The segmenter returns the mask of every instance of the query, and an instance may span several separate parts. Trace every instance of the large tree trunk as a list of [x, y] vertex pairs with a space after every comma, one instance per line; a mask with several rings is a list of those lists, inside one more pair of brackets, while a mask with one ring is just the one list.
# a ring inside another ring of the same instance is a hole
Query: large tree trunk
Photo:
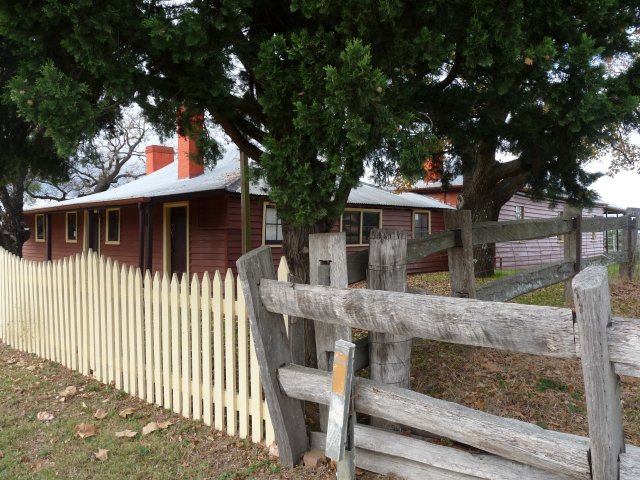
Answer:
[[[491, 145], [482, 145], [467, 158], [462, 159], [466, 167], [463, 173], [463, 188], [459, 208], [471, 210], [472, 222], [497, 221], [502, 207], [511, 197], [525, 185], [526, 175], [506, 167], [511, 165], [497, 162], [495, 158], [495, 147]], [[474, 248], [474, 272], [476, 277], [491, 277], [495, 272], [495, 243], [480, 245]]]
[[23, 209], [24, 203], [24, 178], [22, 181], [18, 180], [12, 184], [0, 186], [0, 201], [2, 208], [2, 212], [0, 212], [0, 246], [15, 255], [22, 257], [23, 244], [29, 239], [29, 231], [25, 229]]
[[[309, 235], [313, 233], [325, 233], [329, 231], [334, 221], [327, 219], [312, 225], [295, 225], [283, 223], [283, 253], [287, 260], [290, 272], [294, 276], [300, 281], [304, 283], [309, 283], [310, 276], [309, 265]], [[314, 327], [313, 322], [308, 320], [304, 322], [305, 328], [305, 365], [316, 368], [317, 364]]]

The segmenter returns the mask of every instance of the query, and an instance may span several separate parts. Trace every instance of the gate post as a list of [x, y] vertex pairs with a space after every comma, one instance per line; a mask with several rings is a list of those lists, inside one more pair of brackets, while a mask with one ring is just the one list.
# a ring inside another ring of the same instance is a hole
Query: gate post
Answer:
[[280, 388], [277, 376], [277, 369], [292, 362], [283, 316], [269, 311], [265, 308], [260, 295], [260, 283], [262, 279], [276, 279], [270, 246], [264, 246], [242, 256], [236, 263], [249, 316], [256, 354], [260, 369], [260, 376], [273, 425], [280, 456], [280, 461], [284, 466], [291, 467], [297, 464], [302, 455], [308, 449], [308, 440], [301, 401], [288, 397]]
[[593, 480], [606, 480], [617, 479], [619, 475], [619, 454], [625, 451], [619, 379], [609, 358], [607, 335], [607, 328], [610, 323], [610, 302], [608, 280], [608, 272], [606, 267], [589, 267], [575, 277], [573, 281], [573, 290], [580, 342], [579, 346], [583, 372], [588, 419], [590, 443], [591, 472]]
[[474, 271], [471, 212], [468, 210], [444, 210], [444, 216], [445, 230], [453, 230], [456, 234], [456, 247], [448, 249], [448, 263], [451, 282], [451, 297], [476, 298], [476, 293]]
[[[309, 234], [310, 285], [324, 285], [339, 288], [348, 288], [346, 250], [346, 237], [344, 232], [340, 233], [329, 233]], [[319, 370], [329, 371], [331, 369], [330, 358], [333, 353], [335, 342], [340, 339], [351, 342], [351, 328], [344, 325], [333, 325], [326, 322], [314, 321], [317, 362]], [[322, 432], [327, 432], [328, 406], [319, 404], [320, 426]]]
[[[367, 272], [367, 283], [369, 289], [401, 292], [406, 292], [407, 231], [373, 230], [370, 235], [369, 264]], [[412, 337], [375, 332], [369, 332], [370, 379], [404, 388], [409, 388], [410, 378], [410, 364]], [[397, 430], [398, 426], [392, 423], [372, 417], [371, 424], [376, 426], [389, 428]]]

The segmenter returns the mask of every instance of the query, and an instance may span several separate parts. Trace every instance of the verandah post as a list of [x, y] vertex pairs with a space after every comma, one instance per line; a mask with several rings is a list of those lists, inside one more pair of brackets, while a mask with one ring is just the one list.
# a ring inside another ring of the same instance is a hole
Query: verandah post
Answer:
[[[344, 232], [340, 233], [328, 233], [310, 234], [309, 241], [310, 285], [324, 285], [339, 288], [348, 288], [346, 250], [346, 237]], [[314, 322], [317, 363], [320, 370], [329, 371], [331, 367], [329, 360], [334, 348], [335, 342], [340, 339], [351, 342], [351, 328], [343, 325], [334, 325], [324, 322]], [[320, 404], [319, 408], [320, 418], [320, 427], [322, 432], [327, 432], [328, 407]]]
[[[367, 273], [368, 289], [401, 292], [406, 292], [407, 231], [373, 230], [370, 235], [369, 262]], [[394, 385], [404, 388], [409, 388], [410, 380], [410, 364], [412, 337], [403, 336], [377, 332], [369, 332], [370, 379], [384, 383]], [[372, 425], [393, 429], [399, 429], [397, 425], [380, 419], [372, 418]]]
[[619, 271], [620, 278], [629, 281], [633, 280], [635, 271], [636, 263], [638, 227], [638, 217], [640, 214], [640, 209], [636, 208], [627, 208], [625, 216], [627, 220], [623, 236], [623, 243], [622, 250], [627, 253], [627, 258], [625, 262], [620, 264]]
[[444, 210], [444, 216], [445, 230], [453, 230], [456, 234], [456, 246], [447, 250], [448, 256], [448, 264], [451, 282], [451, 297], [475, 298], [476, 294], [474, 270], [471, 211], [467, 210]]
[[249, 316], [256, 354], [260, 368], [260, 374], [279, 450], [282, 465], [290, 467], [296, 464], [309, 446], [301, 401], [286, 396], [279, 386], [277, 375], [279, 368], [292, 362], [283, 316], [268, 311], [263, 304], [260, 295], [260, 283], [263, 278], [275, 279], [276, 275], [269, 246], [264, 246], [242, 256], [237, 262], [238, 271]]
[[573, 290], [580, 342], [580, 354], [583, 372], [588, 419], [590, 443], [591, 471], [593, 480], [609, 480], [618, 478], [619, 468], [619, 454], [625, 451], [619, 379], [609, 358], [609, 350], [607, 336], [607, 329], [611, 321], [611, 314], [607, 267], [594, 267], [585, 269], [573, 279]]
[[[582, 214], [582, 210], [573, 206], [565, 205], [562, 216], [565, 219], [572, 220], [572, 231], [564, 236], [564, 262], [574, 262], [574, 274], [579, 273], [581, 268], [581, 256], [582, 234], [581, 224]], [[564, 290], [565, 306], [573, 306], [573, 300], [572, 281], [570, 279], [565, 281]]]

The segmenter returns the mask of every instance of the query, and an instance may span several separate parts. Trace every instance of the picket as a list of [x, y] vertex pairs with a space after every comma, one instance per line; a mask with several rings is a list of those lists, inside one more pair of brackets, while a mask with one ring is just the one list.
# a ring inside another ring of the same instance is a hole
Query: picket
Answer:
[[[0, 249], [0, 340], [16, 348], [62, 364], [105, 383], [113, 382], [116, 388], [221, 430], [257, 442], [274, 443], [274, 434], [264, 397], [243, 294], [231, 270], [225, 272], [224, 281], [219, 272], [182, 278], [153, 275], [89, 252], [53, 262], [26, 262]], [[283, 260], [280, 272], [286, 279], [287, 267]]]
[[173, 411], [177, 413], [181, 413], [181, 380], [180, 363], [181, 359], [180, 344], [180, 320], [179, 297], [179, 285], [177, 275], [173, 274], [171, 281], [170, 289], [171, 325], [171, 336], [172, 374]]

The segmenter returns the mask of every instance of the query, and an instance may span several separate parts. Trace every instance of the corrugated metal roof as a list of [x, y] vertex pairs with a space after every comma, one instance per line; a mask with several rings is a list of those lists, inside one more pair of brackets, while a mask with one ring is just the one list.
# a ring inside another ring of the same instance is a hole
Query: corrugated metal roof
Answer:
[[[79, 207], [103, 203], [111, 203], [122, 202], [122, 204], [133, 203], [141, 199], [188, 194], [218, 190], [240, 193], [240, 168], [238, 151], [232, 151], [224, 156], [213, 169], [207, 170], [200, 176], [188, 179], [179, 180], [177, 161], [157, 171], [126, 184], [103, 192], [60, 202], [35, 203], [24, 210], [59, 210], [65, 207]], [[362, 182], [358, 187], [352, 190], [349, 196], [348, 204], [425, 208], [434, 208], [449, 209], [453, 207], [428, 197], [412, 193], [404, 193], [396, 194]], [[251, 195], [268, 196], [268, 186], [262, 181], [250, 183], [250, 191]]]
[[[416, 189], [435, 188], [442, 188], [442, 181], [430, 182], [425, 182], [424, 180], [420, 180], [414, 184], [412, 188]], [[450, 187], [457, 187], [463, 185], [463, 179], [462, 175], [458, 175], [451, 180], [449, 184]]]

